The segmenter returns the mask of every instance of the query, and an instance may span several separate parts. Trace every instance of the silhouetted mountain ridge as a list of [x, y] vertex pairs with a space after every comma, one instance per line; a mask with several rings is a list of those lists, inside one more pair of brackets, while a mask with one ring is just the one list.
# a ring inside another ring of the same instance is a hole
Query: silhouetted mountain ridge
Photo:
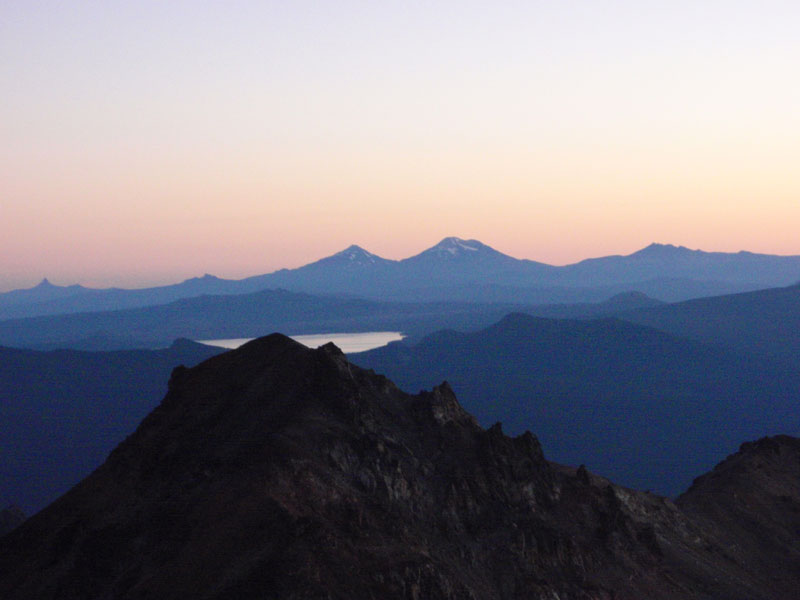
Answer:
[[[402, 392], [387, 379], [351, 365], [332, 344], [312, 351], [282, 336], [272, 335], [211, 359], [191, 369], [176, 368], [163, 401], [93, 474], [55, 503], [0, 539], [0, 595], [7, 600], [34, 598], [298, 598], [559, 598], [742, 599], [789, 598], [800, 586], [796, 553], [781, 557], [770, 567], [772, 545], [762, 548], [766, 569], [758, 569], [727, 546], [718, 545], [719, 528], [704, 510], [698, 522], [690, 507], [682, 510], [663, 498], [618, 487], [587, 472], [548, 464], [536, 438], [529, 433], [509, 439], [498, 425], [483, 431], [461, 407], [447, 384], [412, 397]], [[790, 494], [774, 515], [784, 517], [800, 506], [800, 497]], [[796, 470], [798, 462], [789, 450], [772, 463]], [[791, 551], [798, 548], [797, 532], [781, 529]], [[746, 532], [754, 540], [766, 533], [756, 521]], [[774, 485], [783, 485], [777, 468], [768, 476]]]
[[703, 252], [699, 250], [691, 250], [683, 246], [678, 246], [671, 244], [654, 243], [646, 247], [631, 254], [630, 257], [647, 258], [659, 257], [657, 258], [684, 256], [691, 253], [702, 254]]
[[512, 433], [534, 429], [554, 460], [570, 464], [583, 462], [591, 469], [625, 485], [672, 495], [684, 489], [695, 475], [710, 468], [742, 440], [778, 433], [799, 434], [800, 373], [795, 364], [778, 363], [754, 356], [744, 356], [617, 319], [577, 320], [539, 318], [520, 313], [509, 315], [485, 329], [473, 332], [441, 331], [425, 337], [414, 345], [396, 343], [350, 357], [355, 363], [385, 373], [404, 390], [415, 391], [447, 379], [467, 409], [485, 426], [501, 420]]
[[735, 253], [707, 252], [666, 244], [653, 244], [629, 255], [587, 259], [571, 265], [555, 266], [508, 256], [479, 241], [448, 237], [421, 253], [398, 261], [383, 258], [355, 245], [327, 257], [295, 269], [284, 269], [239, 280], [226, 280], [208, 275], [173, 285], [138, 290], [71, 288], [52, 286], [47, 280], [35, 288], [0, 294], [0, 319], [20, 318], [49, 314], [114, 310], [150, 306], [201, 295], [234, 295], [281, 288], [297, 292], [359, 296], [382, 301], [436, 300], [459, 301], [547, 303], [566, 302], [596, 302], [621, 292], [638, 291], [664, 301], [678, 301], [696, 297], [733, 293], [791, 284], [800, 281], [800, 256], [779, 256], [741, 252]]
[[732, 555], [734, 560], [750, 564], [752, 569], [774, 579], [775, 583], [787, 590], [786, 596], [776, 594], [776, 598], [795, 596], [798, 588], [791, 592], [800, 559], [800, 508], [795, 501], [800, 495], [800, 439], [783, 435], [742, 443], [738, 451], [728, 457], [711, 471], [697, 478], [689, 490], [675, 501], [681, 509], [693, 515], [696, 523], [706, 532], [713, 532], [708, 542]]
[[647, 307], [617, 313], [619, 317], [635, 323], [653, 327], [671, 334], [718, 346], [744, 354], [765, 356], [774, 360], [788, 361], [796, 364], [800, 355], [800, 336], [796, 335], [800, 328], [800, 283], [790, 286], [722, 296], [696, 299], [678, 303]]

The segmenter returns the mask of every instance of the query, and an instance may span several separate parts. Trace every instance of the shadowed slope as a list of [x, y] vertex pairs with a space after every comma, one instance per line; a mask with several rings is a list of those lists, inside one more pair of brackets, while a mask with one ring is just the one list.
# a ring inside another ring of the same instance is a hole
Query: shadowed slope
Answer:
[[405, 395], [386, 379], [349, 364], [332, 344], [311, 351], [278, 334], [252, 342], [191, 369], [175, 369], [164, 401], [96, 472], [51, 506], [0, 540], [0, 595], [4, 598], [433, 598], [555, 598], [568, 599], [651, 598], [770, 598], [779, 588], [763, 587], [758, 575], [723, 552], [707, 550], [696, 526], [669, 501], [615, 487], [581, 469], [555, 468], [545, 461], [538, 443], [530, 433], [511, 439], [497, 427], [483, 431], [460, 406], [446, 384], [415, 396]]
[[90, 352], [63, 350], [45, 352], [0, 347], [0, 506], [10, 503], [19, 504], [28, 515], [48, 504], [96, 468], [108, 454], [158, 403], [166, 388], [165, 382], [175, 365], [195, 365], [223, 350], [178, 339], [168, 348], [157, 350], [133, 350], [109, 352]]
[[25, 521], [26, 517], [19, 507], [11, 505], [0, 511], [0, 536], [4, 535], [18, 526]]
[[713, 546], [731, 554], [739, 562], [750, 565], [755, 572], [768, 573], [773, 585], [788, 590], [781, 597], [799, 597], [800, 591], [796, 582], [800, 567], [800, 473], [800, 439], [787, 436], [776, 436], [742, 444], [740, 450], [715, 467], [712, 471], [696, 479], [689, 490], [677, 499], [677, 503], [686, 513], [691, 514]]
[[800, 348], [800, 284], [786, 287], [699, 299], [619, 313], [619, 317], [635, 323], [653, 327], [675, 335], [722, 347], [745, 354], [754, 354], [797, 364]]

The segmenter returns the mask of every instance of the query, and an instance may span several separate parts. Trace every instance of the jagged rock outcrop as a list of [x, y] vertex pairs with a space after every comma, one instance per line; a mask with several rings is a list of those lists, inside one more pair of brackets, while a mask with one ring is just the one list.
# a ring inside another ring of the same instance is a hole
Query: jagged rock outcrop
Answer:
[[765, 588], [774, 589], [773, 598], [800, 598], [798, 579], [800, 572], [800, 449], [800, 439], [784, 436], [776, 436], [742, 444], [739, 451], [715, 467], [713, 471], [696, 479], [688, 491], [675, 501], [683, 511], [690, 515], [700, 528], [704, 539], [713, 551], [729, 558], [732, 563], [745, 566], [749, 574]]
[[[95, 472], [58, 501], [0, 540], [0, 598], [361, 598], [456, 599], [530, 598], [573, 599], [783, 598], [762, 573], [754, 574], [742, 556], [719, 547], [714, 511], [688, 508], [684, 510], [664, 498], [620, 488], [586, 471], [549, 464], [533, 434], [507, 438], [498, 425], [484, 431], [460, 406], [447, 384], [415, 396], [404, 394], [384, 377], [351, 365], [332, 344], [312, 351], [276, 333], [187, 369], [175, 369], [165, 399]], [[785, 531], [788, 546], [796, 550], [800, 544], [796, 532]], [[798, 507], [798, 494], [787, 491], [786, 507]], [[797, 571], [786, 576], [800, 589]]]

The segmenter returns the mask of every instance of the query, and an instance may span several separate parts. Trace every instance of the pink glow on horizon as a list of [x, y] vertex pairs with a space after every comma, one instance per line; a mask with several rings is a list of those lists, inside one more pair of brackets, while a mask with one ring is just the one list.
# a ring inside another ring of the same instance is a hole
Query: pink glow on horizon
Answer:
[[401, 260], [453, 235], [474, 238], [512, 256], [561, 265], [608, 254], [629, 254], [655, 241], [708, 250], [800, 254], [799, 80], [795, 77], [800, 6], [783, 2], [676, 2], [657, 7], [636, 2], [555, 4], [507, 3], [491, 9], [481, 3], [400, 4], [226, 3], [41, 4], [11, 0], [0, 7], [0, 73], [6, 83], [0, 126], [0, 291], [34, 285], [45, 276], [55, 283], [134, 287], [172, 283], [208, 272], [224, 278], [239, 278], [312, 262], [355, 243], [383, 257]]

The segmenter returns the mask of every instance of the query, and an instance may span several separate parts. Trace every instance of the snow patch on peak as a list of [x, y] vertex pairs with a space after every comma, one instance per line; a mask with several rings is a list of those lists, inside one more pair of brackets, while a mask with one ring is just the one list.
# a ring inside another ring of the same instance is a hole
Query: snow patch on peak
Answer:
[[379, 257], [365, 250], [359, 246], [354, 244], [339, 252], [334, 256], [356, 263], [375, 263]]
[[441, 251], [445, 251], [453, 255], [457, 254], [460, 250], [471, 251], [477, 251], [480, 249], [481, 243], [476, 240], [466, 240], [456, 237], [447, 237], [438, 244], [434, 248]]
[[464, 239], [452, 236], [444, 238], [440, 242], [417, 255], [411, 257], [401, 262], [409, 261], [413, 263], [423, 261], [465, 263], [483, 263], [487, 264], [497, 260], [514, 260], [475, 239]]

